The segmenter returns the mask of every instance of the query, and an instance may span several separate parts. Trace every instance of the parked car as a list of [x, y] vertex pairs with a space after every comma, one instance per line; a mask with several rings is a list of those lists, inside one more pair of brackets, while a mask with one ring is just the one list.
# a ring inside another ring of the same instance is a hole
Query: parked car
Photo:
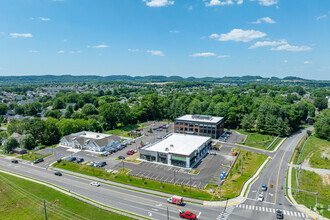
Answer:
[[99, 187], [101, 185], [97, 182], [92, 182], [90, 183], [92, 186], [96, 186]]
[[98, 167], [102, 167], [106, 165], [106, 162], [104, 161], [99, 163], [98, 162]]
[[262, 191], [267, 191], [267, 187], [266, 184], [262, 184], [262, 188], [261, 186]]
[[258, 197], [258, 201], [262, 202], [264, 199], [264, 198], [262, 194], [261, 193]]
[[87, 165], [90, 166], [94, 166], [95, 162], [91, 162]]
[[106, 156], [111, 155], [107, 152], [105, 152], [100, 155], [102, 156]]
[[124, 160], [126, 158], [123, 156], [118, 156], [118, 159]]
[[276, 218], [279, 219], [283, 219], [284, 216], [282, 211], [277, 209], [276, 212]]
[[212, 151], [208, 151], [208, 154], [212, 155], [216, 155], [216, 152]]
[[161, 136], [157, 136], [157, 139], [162, 139], [162, 137]]
[[62, 176], [62, 173], [60, 172], [55, 172], [54, 175], [58, 176]]
[[132, 150], [129, 151], [128, 150], [126, 154], [129, 155], [133, 155], [134, 153], [134, 151]]
[[76, 160], [76, 157], [72, 157], [67, 160], [70, 162], [72, 162]]
[[33, 164], [36, 164], [44, 161], [44, 159], [43, 158], [40, 158], [36, 159], [34, 162], [33, 160]]
[[181, 218], [190, 219], [196, 220], [197, 217], [196, 214], [193, 213], [189, 211], [182, 211], [178, 210], [180, 211], [179, 214], [179, 215]]
[[79, 163], [83, 162], [85, 160], [83, 158], [79, 158], [79, 160], [78, 158], [76, 162]]
[[15, 160], [15, 159], [10, 162], [15, 163], [17, 164], [18, 162], [18, 160]]
[[174, 195], [172, 197], [167, 199], [167, 202], [173, 204], [179, 205], [183, 205], [183, 197]]

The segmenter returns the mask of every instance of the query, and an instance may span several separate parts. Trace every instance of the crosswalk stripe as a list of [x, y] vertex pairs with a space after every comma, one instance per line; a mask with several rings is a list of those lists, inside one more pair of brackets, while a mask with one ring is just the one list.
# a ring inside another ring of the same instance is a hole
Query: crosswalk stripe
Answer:
[[294, 212], [294, 215], [297, 216], [297, 214], [298, 213]]
[[252, 208], [250, 204], [249, 207], [250, 211]]
[[301, 217], [299, 212], [297, 212], [298, 216]]
[[284, 209], [283, 211], [284, 215], [287, 215], [286, 211]]
[[302, 217], [305, 218], [305, 217], [304, 213], [301, 213]]
[[241, 204], [239, 204], [239, 208], [241, 208]]
[[262, 209], [263, 212], [265, 210], [263, 206]]
[[266, 208], [266, 212], [268, 212], [268, 208], [266, 206], [265, 210]]
[[252, 210], [254, 210], [254, 204], [252, 207]]
[[242, 204], [242, 208], [245, 208], [245, 204]]
[[273, 213], [275, 213], [275, 209], [273, 209]]
[[290, 212], [291, 216], [293, 216], [293, 212], [291, 210]]
[[259, 207], [259, 210], [262, 211], [262, 207]]

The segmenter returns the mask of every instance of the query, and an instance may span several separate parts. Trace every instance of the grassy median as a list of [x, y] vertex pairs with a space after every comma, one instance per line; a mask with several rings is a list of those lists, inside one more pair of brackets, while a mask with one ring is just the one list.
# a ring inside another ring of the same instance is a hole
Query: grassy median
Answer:
[[252, 131], [247, 131], [240, 129], [242, 130], [235, 130], [238, 132], [245, 135], [249, 135], [244, 143], [242, 142], [238, 144], [241, 144], [246, 145], [252, 147], [263, 149], [266, 149], [272, 142], [276, 137], [277, 136], [266, 135], [268, 134], [263, 134]]
[[18, 157], [18, 158], [30, 161], [32, 162], [39, 158], [45, 158], [51, 155], [51, 154], [46, 155], [42, 155], [35, 153], [30, 152], [30, 153], [25, 154]]
[[13, 219], [26, 219], [41, 220], [45, 218], [44, 207], [44, 200], [46, 200], [47, 208], [47, 218], [57, 220], [68, 219], [112, 219], [131, 219], [131, 218], [107, 211], [88, 204], [73, 198], [57, 191], [46, 186], [23, 179], [6, 174], [1, 173], [0, 176], [0, 219], [6, 220]]
[[[300, 189], [313, 192], [318, 192], [318, 207], [317, 207], [319, 214], [327, 218], [330, 218], [330, 211], [328, 211], [329, 200], [330, 196], [330, 189], [329, 176], [321, 176], [315, 173], [310, 171], [302, 170], [300, 177]], [[316, 196], [315, 194], [300, 191], [298, 194], [295, 190], [292, 190], [293, 196], [297, 202], [297, 203], [302, 204], [309, 208], [313, 210], [315, 206]], [[296, 170], [292, 168], [292, 183], [291, 187], [295, 189], [297, 188]]]

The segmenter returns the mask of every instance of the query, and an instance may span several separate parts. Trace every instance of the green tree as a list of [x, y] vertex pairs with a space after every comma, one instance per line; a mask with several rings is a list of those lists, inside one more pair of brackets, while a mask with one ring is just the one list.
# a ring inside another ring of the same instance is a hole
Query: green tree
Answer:
[[323, 139], [330, 141], [330, 109], [326, 109], [316, 116], [316, 119], [314, 125], [316, 136]]
[[250, 130], [254, 127], [255, 123], [255, 120], [253, 114], [247, 114], [243, 116], [241, 123], [242, 128], [246, 130]]
[[64, 117], [68, 119], [71, 118], [71, 117], [74, 112], [74, 110], [72, 105], [69, 105], [66, 110], [65, 115], [64, 113]]
[[24, 125], [23, 125], [25, 133], [30, 134], [34, 137], [35, 141], [38, 142], [40, 137], [43, 133], [45, 129], [45, 122], [39, 118], [35, 118], [33, 119], [27, 120], [23, 120]]
[[13, 150], [14, 148], [19, 147], [19, 144], [17, 140], [13, 137], [9, 137], [5, 142], [4, 147], [4, 151], [7, 153]]
[[57, 124], [59, 130], [62, 136], [68, 135], [72, 133], [75, 133], [79, 131], [79, 128], [77, 124], [74, 119], [61, 119]]
[[7, 128], [7, 131], [10, 135], [16, 132], [16, 133], [23, 134], [24, 132], [24, 126], [23, 122], [17, 119], [12, 119], [9, 124]]
[[98, 113], [94, 105], [90, 104], [85, 104], [82, 108], [82, 113], [86, 115], [91, 115], [96, 114]]
[[5, 103], [0, 103], [0, 115], [5, 115], [7, 113], [8, 107]]
[[53, 120], [49, 120], [48, 121], [49, 117], [46, 121], [45, 131], [44, 132], [40, 139], [41, 143], [47, 146], [57, 144], [59, 143], [61, 136], [61, 134], [56, 124]]
[[59, 110], [48, 110], [44, 113], [44, 117], [50, 117], [58, 119], [62, 116], [62, 112]]
[[27, 134], [22, 138], [21, 142], [23, 147], [29, 150], [33, 149], [35, 146], [35, 140], [32, 134]]
[[320, 111], [327, 108], [328, 106], [328, 99], [327, 99], [323, 97], [319, 97], [315, 99], [314, 103], [315, 107], [317, 107], [319, 110]]
[[52, 107], [54, 108], [52, 109], [61, 109], [65, 108], [65, 103], [63, 99], [64, 98], [56, 98], [53, 103]]

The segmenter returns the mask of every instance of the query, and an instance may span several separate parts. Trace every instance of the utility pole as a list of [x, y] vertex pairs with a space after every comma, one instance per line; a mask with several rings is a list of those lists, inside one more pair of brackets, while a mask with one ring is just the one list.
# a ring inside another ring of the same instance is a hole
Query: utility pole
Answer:
[[168, 206], [167, 209], [167, 220], [169, 220], [169, 215]]
[[219, 199], [221, 199], [221, 187], [222, 181], [220, 181], [219, 188]]
[[241, 156], [241, 177], [243, 174], [243, 153]]
[[191, 196], [191, 174], [190, 176], [190, 198]]
[[47, 216], [46, 205], [46, 200], [44, 200], [44, 208], [45, 216], [45, 220], [47, 220]]
[[173, 173], [174, 173], [174, 180], [173, 184], [175, 184], [175, 169]]
[[300, 178], [302, 166], [302, 163], [300, 163], [299, 170], [298, 178], [297, 187], [297, 192], [299, 192]]
[[318, 192], [316, 192], [316, 199], [315, 208], [315, 212], [317, 209], [317, 204]]

